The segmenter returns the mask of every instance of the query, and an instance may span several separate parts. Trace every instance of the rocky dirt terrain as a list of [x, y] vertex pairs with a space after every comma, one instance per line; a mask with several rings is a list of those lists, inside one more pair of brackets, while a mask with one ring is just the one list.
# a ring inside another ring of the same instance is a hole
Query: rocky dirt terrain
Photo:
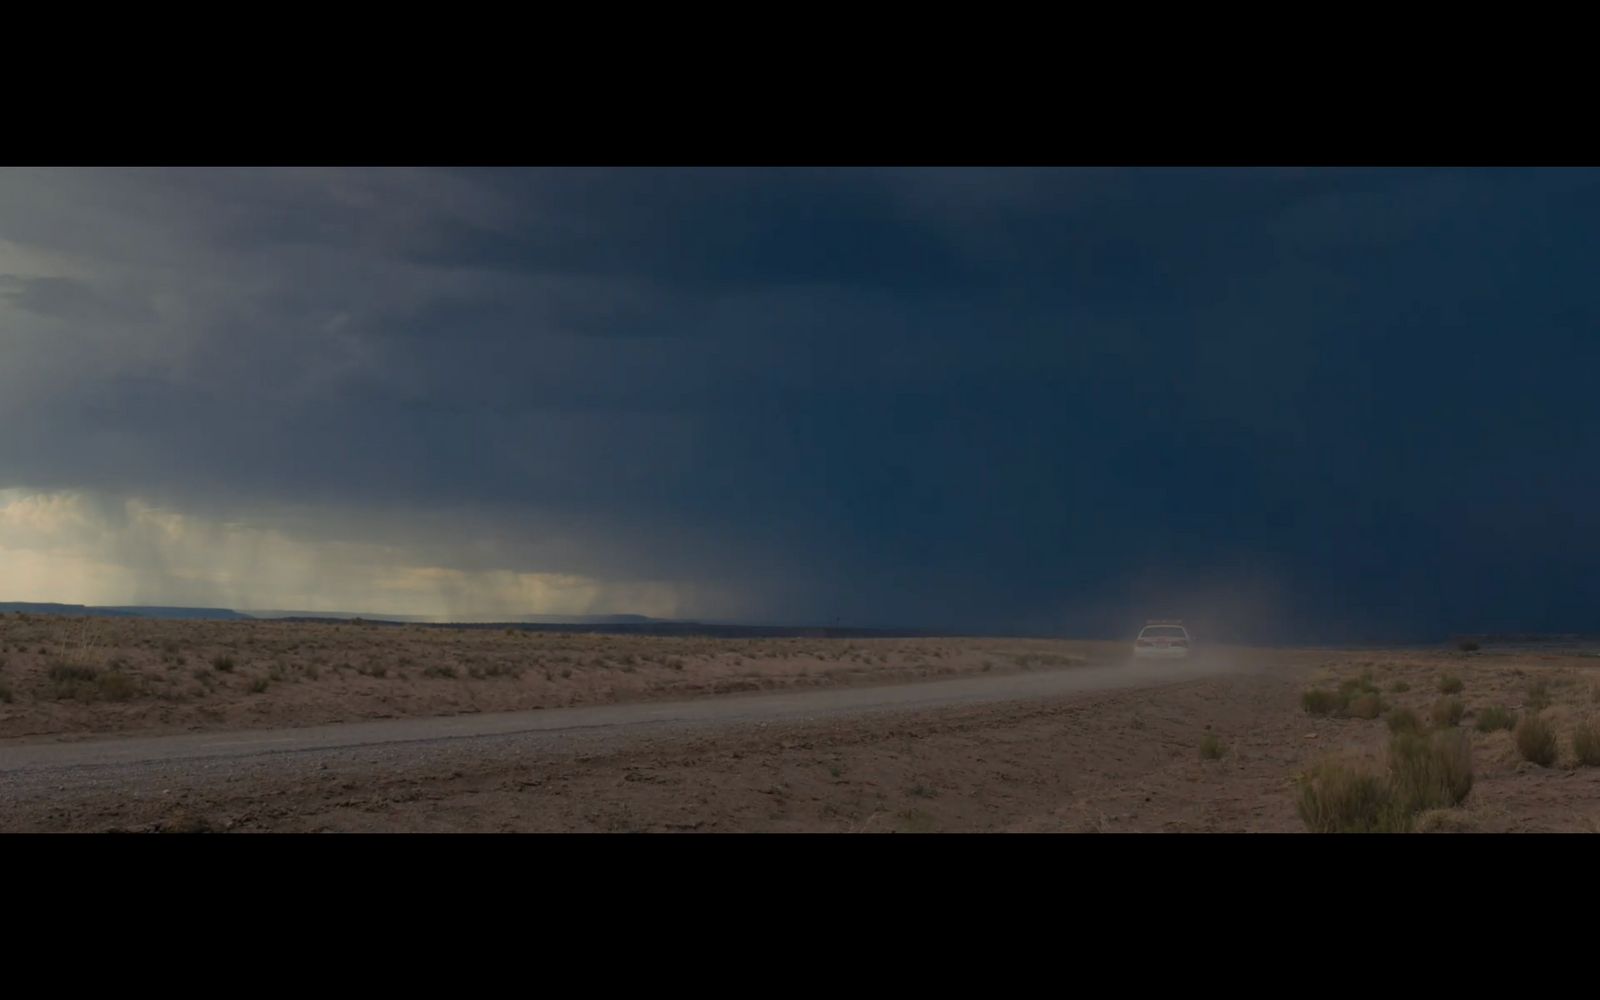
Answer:
[[[1, 700], [0, 830], [15, 831], [1029, 832], [1600, 831], [1600, 660], [1573, 654], [1283, 650], [1222, 650], [1191, 678], [1170, 670], [1139, 675], [1118, 645], [1012, 640], [718, 640], [365, 628], [342, 624], [97, 622], [8, 618], [0, 630]], [[234, 731], [367, 719], [626, 703], [696, 704], [729, 696], [753, 707], [770, 703], [752, 695], [900, 684], [909, 692], [955, 676], [990, 685], [1128, 670], [1128, 687], [1038, 694], [914, 709], [762, 718], [758, 712], [681, 724], [588, 726], [298, 750], [121, 767], [22, 768], [23, 750], [67, 741], [198, 730], [227, 740]]]

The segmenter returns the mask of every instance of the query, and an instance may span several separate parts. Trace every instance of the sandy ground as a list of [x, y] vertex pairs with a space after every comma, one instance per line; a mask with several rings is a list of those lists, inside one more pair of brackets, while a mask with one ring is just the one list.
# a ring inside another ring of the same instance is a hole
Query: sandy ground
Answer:
[[171, 622], [130, 619], [86, 619], [0, 614], [0, 739], [41, 735], [144, 734], [285, 727], [360, 720], [538, 709], [808, 688], [893, 683], [985, 673], [1051, 669], [1128, 654], [1126, 644], [997, 639], [732, 639], [628, 636], [285, 622]]
[[[1430, 714], [1446, 674], [1459, 677], [1476, 778], [1463, 807], [1426, 815], [1418, 825], [1429, 831], [1600, 831], [1600, 768], [1577, 766], [1571, 742], [1572, 728], [1600, 714], [1600, 666], [1593, 658], [1438, 654], [1263, 652], [1269, 668], [1174, 684], [1017, 703], [641, 736], [619, 743], [583, 733], [534, 750], [513, 741], [481, 740], [442, 744], [400, 760], [377, 751], [301, 756], [172, 781], [158, 774], [111, 788], [87, 783], [9, 800], [0, 815], [0, 829], [51, 831], [132, 830], [510, 832], [1295, 832], [1305, 830], [1296, 808], [1296, 776], [1323, 757], [1375, 757], [1389, 739], [1385, 720], [1310, 716], [1301, 707], [1302, 692], [1368, 674], [1386, 702]], [[1560, 733], [1561, 758], [1549, 769], [1521, 759], [1510, 732], [1473, 729], [1476, 714], [1494, 704], [1522, 713], [1546, 701], [1542, 713]], [[1208, 760], [1200, 748], [1213, 737], [1221, 756]]]

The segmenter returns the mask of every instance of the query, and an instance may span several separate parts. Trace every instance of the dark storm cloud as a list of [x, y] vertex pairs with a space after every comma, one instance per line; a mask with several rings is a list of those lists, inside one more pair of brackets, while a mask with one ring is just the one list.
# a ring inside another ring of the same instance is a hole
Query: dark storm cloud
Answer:
[[[463, 170], [459, 171], [88, 173], [0, 176], [0, 304], [16, 396], [0, 439], [0, 486], [88, 489], [147, 497], [220, 517], [307, 504], [347, 514], [299, 526], [307, 534], [403, 543], [439, 562], [614, 578], [674, 580], [740, 592], [759, 618], [1006, 628], [1114, 628], [1126, 617], [1197, 610], [1260, 630], [1429, 636], [1454, 629], [1592, 627], [1600, 423], [1590, 387], [1600, 354], [1594, 267], [1600, 190], [1591, 171]], [[415, 537], [366, 512], [458, 512]]]

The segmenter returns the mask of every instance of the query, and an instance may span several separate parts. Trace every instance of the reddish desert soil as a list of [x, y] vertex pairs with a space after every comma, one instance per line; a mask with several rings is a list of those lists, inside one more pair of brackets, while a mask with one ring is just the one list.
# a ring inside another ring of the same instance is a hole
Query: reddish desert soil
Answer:
[[[1297, 776], [1324, 756], [1374, 758], [1389, 740], [1385, 720], [1310, 716], [1301, 709], [1302, 692], [1368, 674], [1387, 704], [1410, 707], [1427, 718], [1446, 673], [1460, 677], [1476, 776], [1463, 806], [1424, 815], [1417, 828], [1428, 831], [1600, 831], [1600, 768], [1578, 765], [1571, 740], [1575, 727], [1600, 717], [1600, 674], [1593, 659], [1570, 657], [1305, 652], [1278, 654], [1276, 669], [1141, 689], [1076, 695], [1045, 701], [635, 738], [617, 746], [576, 738], [558, 751], [527, 753], [470, 742], [438, 748], [399, 767], [391, 757], [361, 755], [195, 778], [178, 785], [158, 777], [114, 789], [83, 787], [9, 803], [3, 828], [27, 830], [549, 832], [1294, 832], [1306, 829], [1296, 810]], [[1561, 757], [1550, 769], [1522, 761], [1508, 732], [1480, 733], [1472, 726], [1478, 711], [1499, 703], [1522, 713], [1541, 700], [1560, 737]], [[1205, 760], [1200, 746], [1214, 736], [1222, 756]]]

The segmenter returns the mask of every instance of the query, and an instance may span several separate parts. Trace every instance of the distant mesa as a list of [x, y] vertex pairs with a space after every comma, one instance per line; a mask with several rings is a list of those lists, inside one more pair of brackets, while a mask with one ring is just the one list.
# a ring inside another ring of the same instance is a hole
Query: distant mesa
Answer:
[[92, 615], [114, 617], [134, 617], [127, 612], [108, 608], [103, 609], [74, 604], [18, 602], [0, 602], [0, 612], [82, 617]]
[[291, 610], [251, 610], [247, 616], [258, 619], [328, 620], [347, 621], [360, 620], [369, 622], [419, 624], [472, 624], [505, 626], [518, 624], [601, 625], [642, 625], [663, 621], [644, 616], [631, 614], [586, 615], [545, 615], [533, 614], [496, 617], [488, 616], [464, 616], [459, 618], [387, 614], [367, 612], [334, 612]]
[[251, 620], [252, 616], [228, 609], [151, 606], [89, 606], [74, 604], [19, 602], [0, 602], [0, 612], [79, 617], [123, 617], [155, 619], [202, 620]]
[[516, 623], [538, 624], [642, 624], [661, 623], [667, 621], [634, 614], [609, 614], [607, 615], [584, 615], [568, 616], [546, 615], [523, 615], [510, 619]]
[[255, 610], [244, 612], [231, 609], [157, 606], [93, 606], [48, 602], [0, 602], [0, 612], [77, 617], [123, 617], [178, 620], [232, 620], [239, 621], [268, 619], [305, 621], [316, 620], [347, 621], [360, 620], [372, 623], [458, 625], [490, 625], [502, 627], [518, 625], [599, 626], [648, 626], [680, 623], [633, 614], [571, 615], [530, 614], [499, 617], [481, 616], [465, 616], [458, 618], [386, 614], [367, 612], [286, 610]]
[[372, 625], [408, 625], [437, 628], [488, 629], [517, 629], [530, 631], [606, 633], [642, 635], [714, 636], [732, 638], [849, 638], [924, 637], [964, 633], [911, 629], [767, 625], [663, 619], [634, 614], [570, 615], [531, 614], [496, 618], [466, 617], [445, 620], [434, 617], [345, 612], [326, 612], [283, 610], [255, 610], [244, 612], [229, 609], [150, 606], [90, 606], [58, 603], [0, 602], [0, 612], [77, 617], [108, 617], [168, 620], [274, 621], [320, 623], [360, 622]]

